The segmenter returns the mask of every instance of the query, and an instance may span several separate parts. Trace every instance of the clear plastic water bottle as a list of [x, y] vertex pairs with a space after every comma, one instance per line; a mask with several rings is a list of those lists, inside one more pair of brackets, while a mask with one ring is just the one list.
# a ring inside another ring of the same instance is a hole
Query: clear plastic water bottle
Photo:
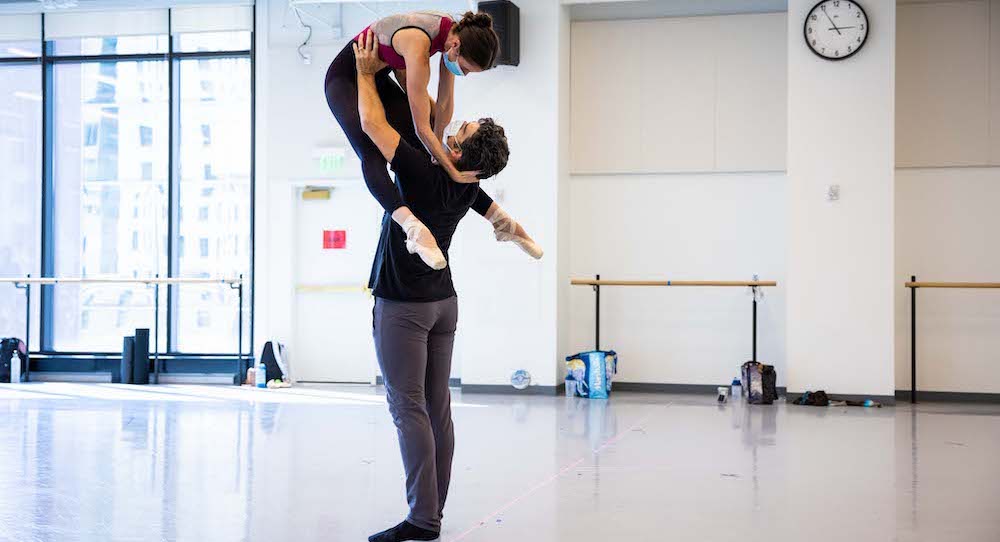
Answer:
[[731, 396], [733, 400], [738, 400], [742, 398], [742, 387], [741, 382], [739, 378], [734, 378], [731, 385]]
[[514, 388], [518, 390], [523, 390], [529, 388], [531, 381], [531, 375], [525, 370], [521, 369], [514, 372], [511, 378], [511, 383]]
[[10, 369], [11, 373], [10, 382], [13, 383], [20, 383], [21, 374], [21, 361], [18, 352], [15, 350], [12, 354], [10, 361]]
[[255, 376], [255, 384], [257, 388], [266, 388], [266, 366], [264, 362], [258, 364]]

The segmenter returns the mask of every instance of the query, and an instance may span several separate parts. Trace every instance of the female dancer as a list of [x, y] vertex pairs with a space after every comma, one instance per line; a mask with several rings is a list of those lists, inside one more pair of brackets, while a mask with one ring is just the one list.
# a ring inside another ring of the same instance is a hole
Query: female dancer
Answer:
[[[354, 44], [370, 30], [378, 40], [378, 56], [395, 71], [397, 80], [405, 87], [415, 131], [421, 143], [454, 182], [474, 183], [493, 174], [487, 171], [458, 171], [442, 144], [442, 138], [453, 137], [456, 126], [450, 126], [454, 105], [454, 77], [491, 69], [496, 62], [500, 41], [492, 26], [492, 20], [488, 14], [466, 12], [459, 22], [442, 13], [421, 11], [385, 17], [372, 24], [350, 42], [332, 62], [326, 75], [325, 90], [328, 104], [362, 163], [362, 172], [369, 190], [385, 210], [406, 233], [408, 250], [433, 269], [442, 269], [448, 264], [433, 235], [403, 202], [388, 173], [386, 160], [362, 129], [358, 111], [358, 93]], [[441, 53], [437, 104], [426, 91], [430, 75], [430, 58], [437, 53]], [[375, 79], [388, 78], [388, 69], [383, 69]]]

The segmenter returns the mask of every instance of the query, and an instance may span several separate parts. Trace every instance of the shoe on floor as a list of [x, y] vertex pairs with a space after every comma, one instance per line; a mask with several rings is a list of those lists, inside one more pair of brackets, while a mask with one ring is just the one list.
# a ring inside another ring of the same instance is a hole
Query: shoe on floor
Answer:
[[387, 530], [368, 537], [369, 542], [394, 542], [417, 541], [424, 541], [431, 542], [439, 540], [440, 533], [420, 528], [404, 520], [398, 525]]

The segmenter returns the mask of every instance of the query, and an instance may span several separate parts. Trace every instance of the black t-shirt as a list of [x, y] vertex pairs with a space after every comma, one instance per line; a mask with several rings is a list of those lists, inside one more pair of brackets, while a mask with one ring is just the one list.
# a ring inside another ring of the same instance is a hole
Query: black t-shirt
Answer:
[[[478, 183], [464, 184], [453, 182], [443, 168], [432, 164], [430, 157], [423, 148], [417, 149], [401, 137], [390, 167], [396, 175], [396, 184], [404, 203], [426, 226], [435, 238], [446, 259], [451, 241], [458, 224], [472, 206], [487, 208], [492, 201], [480, 188]], [[380, 237], [369, 282], [375, 296], [395, 301], [428, 302], [444, 300], [456, 295], [452, 280], [450, 264], [442, 270], [433, 270], [423, 262], [417, 254], [410, 254], [405, 247], [406, 234], [387, 212], [383, 217]]]

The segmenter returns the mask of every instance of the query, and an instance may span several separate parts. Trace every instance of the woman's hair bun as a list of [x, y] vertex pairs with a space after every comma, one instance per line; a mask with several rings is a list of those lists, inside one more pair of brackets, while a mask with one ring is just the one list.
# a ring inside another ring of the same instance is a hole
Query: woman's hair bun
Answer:
[[463, 27], [467, 26], [483, 28], [492, 28], [493, 22], [492, 18], [489, 14], [480, 12], [481, 13], [474, 13], [468, 10], [459, 22], [459, 25]]

